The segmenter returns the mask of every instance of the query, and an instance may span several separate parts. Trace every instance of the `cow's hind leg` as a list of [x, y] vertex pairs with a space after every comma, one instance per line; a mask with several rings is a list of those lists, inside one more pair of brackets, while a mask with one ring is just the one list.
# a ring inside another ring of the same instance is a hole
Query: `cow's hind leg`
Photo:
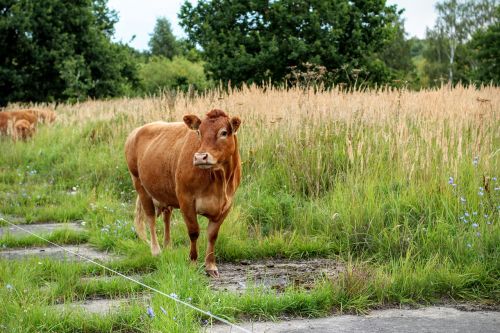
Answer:
[[145, 214], [143, 209], [141, 200], [139, 194], [136, 199], [136, 203], [134, 221], [135, 230], [139, 238], [144, 241], [148, 243], [147, 235], [145, 227]]
[[151, 245], [151, 252], [153, 256], [157, 256], [160, 252], [160, 247], [157, 239], [155, 226], [156, 218], [155, 211], [155, 207], [152, 199], [145, 190], [142, 186], [139, 179], [134, 177], [134, 186], [139, 196], [143, 211], [147, 221], [149, 225], [151, 238], [150, 247]]
[[172, 211], [172, 206], [171, 208], [170, 206], [162, 210], [165, 230], [164, 233], [164, 243], [163, 241], [164, 247], [167, 247], [170, 243], [170, 222]]

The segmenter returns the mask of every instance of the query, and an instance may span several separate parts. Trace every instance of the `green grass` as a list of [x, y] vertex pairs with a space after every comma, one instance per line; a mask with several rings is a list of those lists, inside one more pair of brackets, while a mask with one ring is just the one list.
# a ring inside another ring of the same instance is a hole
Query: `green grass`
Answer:
[[[340, 120], [315, 124], [304, 119], [301, 131], [285, 126], [271, 130], [257, 123], [239, 132], [244, 175], [233, 210], [222, 226], [216, 248], [218, 261], [234, 261], [242, 259], [329, 257], [346, 264], [347, 271], [336, 281], [321, 280], [312, 291], [290, 288], [280, 295], [254, 287], [242, 295], [211, 291], [201, 265], [194, 267], [188, 263], [188, 238], [180, 213], [174, 213], [172, 233], [173, 247], [152, 259], [147, 245], [138, 241], [133, 231], [133, 204], [135, 196], [124, 161], [123, 143], [129, 130], [137, 125], [121, 116], [107, 121], [91, 121], [75, 126], [41, 127], [33, 141], [12, 143], [4, 139], [0, 156], [0, 213], [24, 217], [28, 222], [85, 220], [86, 232], [61, 231], [51, 236], [50, 240], [62, 244], [89, 242], [98, 248], [114, 252], [123, 258], [108, 265], [125, 274], [145, 274], [144, 282], [167, 293], [175, 293], [182, 299], [230, 320], [257, 319], [274, 319], [284, 315], [312, 317], [338, 312], [363, 313], [376, 306], [398, 304], [432, 303], [444, 299], [497, 304], [500, 297], [500, 230], [499, 225], [500, 183], [492, 179], [499, 176], [498, 121], [483, 125], [479, 138], [490, 138], [493, 143], [477, 153], [480, 162], [475, 166], [472, 162], [475, 155], [469, 147], [477, 137], [466, 133], [460, 158], [454, 157], [448, 165], [437, 142], [426, 143], [417, 124], [409, 123], [411, 144], [406, 150], [396, 149], [396, 129], [378, 124], [350, 127]], [[110, 274], [102, 269], [85, 263], [63, 263], [35, 259], [21, 262], [0, 261], [0, 298], [4, 303], [0, 310], [0, 331], [21, 332], [186, 332], [199, 330], [206, 317], [158, 295], [153, 295], [151, 302], [157, 317], [147, 318], [144, 304], [138, 303], [111, 315], [101, 316], [55, 310], [53, 304], [98, 297], [120, 297], [145, 293], [144, 288], [118, 277], [90, 282], [81, 278]], [[42, 245], [36, 237], [17, 238], [8, 236], [0, 239], [0, 244], [10, 247]], [[200, 258], [204, 258], [206, 240], [203, 231], [199, 242]], [[355, 153], [351, 157], [346, 139], [350, 134]], [[485, 177], [490, 177], [488, 189], [481, 191]], [[471, 215], [467, 224], [460, 219], [466, 212]], [[454, 177], [456, 188], [447, 183], [450, 176]], [[419, 155], [417, 147], [425, 147], [428, 151]], [[158, 234], [162, 236], [162, 223], [158, 223]], [[363, 154], [355, 152], [360, 143]], [[200, 219], [203, 229], [207, 221]], [[471, 218], [478, 226], [473, 228]]]

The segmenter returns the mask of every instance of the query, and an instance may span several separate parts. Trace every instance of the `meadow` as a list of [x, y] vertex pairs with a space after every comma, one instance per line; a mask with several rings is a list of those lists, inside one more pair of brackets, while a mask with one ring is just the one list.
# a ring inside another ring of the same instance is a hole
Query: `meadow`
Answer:
[[[60, 244], [86, 242], [122, 257], [109, 265], [125, 274], [144, 274], [144, 282], [230, 320], [254, 320], [294, 316], [313, 317], [343, 312], [364, 313], [372, 308], [445, 302], [463, 302], [499, 306], [500, 293], [500, 88], [491, 87], [462, 87], [415, 91], [402, 89], [348, 90], [338, 88], [330, 90], [260, 88], [251, 86], [236, 90], [219, 89], [202, 94], [164, 94], [157, 97], [90, 101], [57, 106], [58, 119], [53, 126], [42, 126], [30, 142], [0, 141], [0, 214], [25, 218], [27, 222], [85, 220], [85, 233], [61, 232], [50, 239]], [[185, 114], [203, 115], [215, 107], [243, 119], [238, 133], [244, 174], [233, 209], [222, 226], [216, 246], [217, 262], [270, 258], [333, 258], [347, 267], [337, 280], [319, 279], [312, 290], [291, 287], [279, 293], [254, 287], [242, 295], [212, 290], [203, 271], [206, 220], [201, 219], [199, 267], [188, 265], [189, 238], [179, 212], [173, 215], [172, 249], [165, 249], [158, 258], [151, 258], [148, 245], [139, 241], [132, 229], [135, 195], [125, 163], [123, 147], [126, 136], [135, 127], [155, 120], [180, 121]], [[53, 304], [91, 298], [142, 294], [143, 288], [119, 277], [102, 282], [80, 283], [82, 277], [110, 274], [91, 264], [32, 259], [23, 261], [0, 260], [0, 330], [15, 332], [185, 332], [201, 330], [208, 318], [156, 294], [150, 302], [157, 315], [150, 319], [141, 304], [104, 316], [56, 310]], [[7, 236], [0, 239], [0, 247], [41, 245], [41, 241], [33, 237], [20, 240]]]

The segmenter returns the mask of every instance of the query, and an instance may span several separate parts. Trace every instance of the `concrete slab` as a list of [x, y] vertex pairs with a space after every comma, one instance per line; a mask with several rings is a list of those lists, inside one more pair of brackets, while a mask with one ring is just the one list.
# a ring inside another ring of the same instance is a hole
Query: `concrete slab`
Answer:
[[[8, 249], [0, 251], [0, 259], [19, 260], [29, 257], [51, 258], [57, 260], [80, 261], [85, 261], [85, 260], [75, 255], [68, 253], [62, 249], [57, 247], [28, 247], [30, 248]], [[117, 257], [108, 253], [99, 251], [87, 244], [82, 244], [80, 245], [63, 245], [64, 248], [85, 257], [93, 260], [108, 261], [117, 259]]]
[[[380, 310], [374, 311], [365, 316], [345, 315], [314, 319], [301, 319], [279, 322], [266, 322], [244, 323], [238, 324], [252, 332], [281, 333], [292, 333], [307, 332], [324, 333], [328, 332], [345, 333], [349, 332], [366, 333], [380, 332], [389, 333], [398, 333], [402, 332], [409, 333], [434, 332], [445, 333], [467, 332], [500, 333], [500, 312], [485, 311], [469, 312], [460, 311], [454, 308], [442, 307], [427, 307], [427, 308], [407, 310], [398, 309]], [[237, 330], [226, 325], [217, 324], [205, 331], [212, 333], [237, 332]]]
[[[19, 226], [33, 233], [41, 235], [44, 234], [49, 234], [61, 230], [65, 230], [65, 229], [73, 231], [85, 231], [81, 223], [75, 222], [70, 223], [47, 223], [25, 224], [20, 224]], [[7, 235], [11, 235], [16, 237], [20, 237], [29, 236], [30, 234], [20, 229], [13, 226], [5, 226], [0, 228], [0, 237]]]
[[115, 312], [119, 311], [121, 308], [129, 306], [135, 303], [139, 303], [145, 306], [151, 302], [151, 296], [147, 294], [143, 294], [145, 295], [136, 296], [129, 298], [107, 299], [99, 299], [87, 300], [79, 302], [63, 304], [59, 304], [52, 306], [60, 311], [64, 311], [68, 312], [75, 311], [82, 311], [91, 314], [100, 314], [104, 315]]

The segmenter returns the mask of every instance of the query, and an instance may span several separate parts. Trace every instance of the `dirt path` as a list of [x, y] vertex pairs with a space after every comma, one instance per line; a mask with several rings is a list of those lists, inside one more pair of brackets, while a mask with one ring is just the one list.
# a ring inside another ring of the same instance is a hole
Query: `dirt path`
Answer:
[[[500, 312], [485, 311], [467, 312], [445, 307], [430, 307], [420, 309], [406, 310], [394, 309], [374, 311], [365, 316], [344, 315], [315, 319], [307, 319], [278, 322], [268, 322], [244, 323], [239, 325], [252, 332], [281, 333], [295, 333], [304, 332], [325, 333], [329, 332], [342, 333], [346, 332], [367, 333], [379, 332], [390, 333], [398, 333], [402, 332], [409, 333], [433, 332], [446, 333], [467, 332], [500, 333]], [[237, 332], [233, 327], [232, 331], [228, 326], [216, 325], [206, 331], [212, 333]]]
[[235, 263], [219, 263], [218, 267], [221, 274], [220, 278], [212, 280], [210, 285], [214, 290], [228, 291], [242, 293], [254, 287], [266, 290], [273, 290], [278, 292], [282, 292], [288, 287], [300, 287], [307, 290], [313, 288], [318, 279], [334, 279], [338, 277], [339, 273], [344, 271], [344, 266], [335, 260], [325, 259], [293, 260], [268, 259], [268, 260], [251, 261], [245, 260]]

